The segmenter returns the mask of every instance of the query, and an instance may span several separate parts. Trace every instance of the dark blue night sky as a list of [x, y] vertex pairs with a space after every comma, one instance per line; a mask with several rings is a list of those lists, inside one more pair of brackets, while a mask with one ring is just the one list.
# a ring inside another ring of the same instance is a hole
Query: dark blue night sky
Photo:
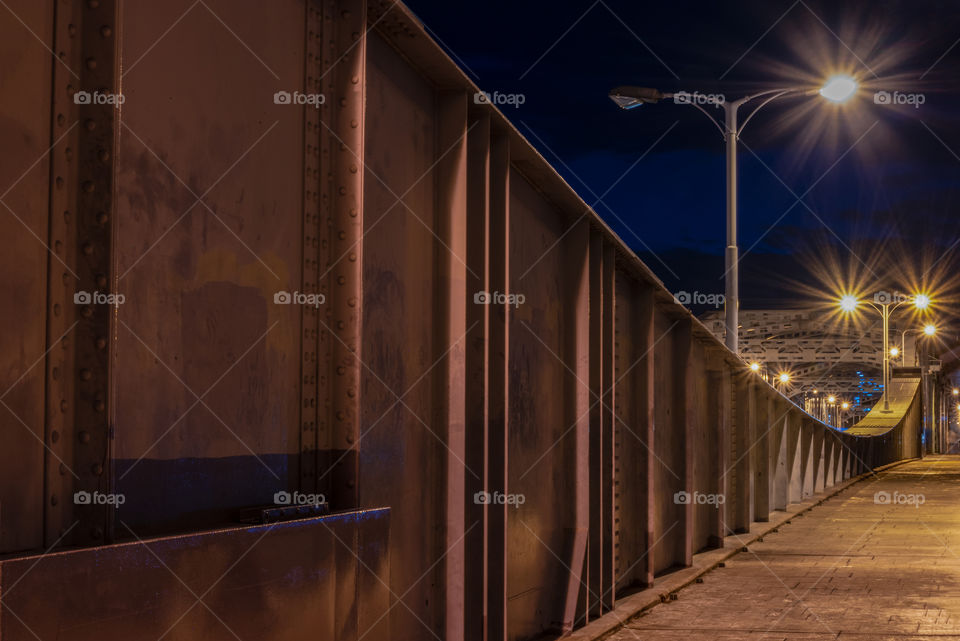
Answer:
[[[829, 275], [892, 287], [921, 283], [952, 299], [956, 294], [953, 243], [960, 239], [957, 180], [960, 175], [960, 132], [957, 127], [960, 15], [958, 2], [817, 2], [813, 1], [713, 2], [488, 2], [467, 4], [433, 0], [410, 0], [409, 6], [483, 91], [524, 94], [525, 104], [500, 108], [582, 196], [673, 290], [722, 291], [725, 202], [723, 144], [720, 132], [696, 109], [667, 101], [622, 112], [606, 96], [611, 87], [624, 84], [724, 94], [730, 99], [763, 88], [818, 85], [831, 73], [848, 72], [863, 85], [856, 99], [839, 107], [818, 97], [786, 98], [766, 106], [744, 131], [740, 155], [740, 204], [741, 292], [744, 306], [803, 306], [810, 291], [825, 287]], [[920, 106], [875, 104], [872, 96], [877, 90], [924, 95]]]

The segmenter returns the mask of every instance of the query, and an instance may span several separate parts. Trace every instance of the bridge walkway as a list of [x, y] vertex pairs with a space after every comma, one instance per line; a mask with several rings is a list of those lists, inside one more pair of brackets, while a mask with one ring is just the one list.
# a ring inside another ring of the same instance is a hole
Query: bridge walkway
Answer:
[[960, 456], [935, 456], [892, 467], [853, 484], [806, 513], [805, 518], [795, 518], [704, 576], [702, 583], [693, 583], [678, 592], [677, 598], [651, 608], [609, 638], [618, 641], [777, 639], [796, 641], [835, 639], [893, 640], [960, 639]]

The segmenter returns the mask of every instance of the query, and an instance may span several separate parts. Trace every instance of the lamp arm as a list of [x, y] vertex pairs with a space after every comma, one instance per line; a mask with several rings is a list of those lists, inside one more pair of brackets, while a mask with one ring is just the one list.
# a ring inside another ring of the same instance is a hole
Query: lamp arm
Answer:
[[799, 89], [783, 89], [781, 90], [772, 90], [763, 92], [746, 97], [739, 102], [743, 104], [753, 99], [767, 95], [772, 94], [762, 102], [754, 108], [740, 126], [737, 132], [738, 138], [746, 126], [756, 113], [773, 100], [789, 94], [795, 94], [804, 91]]

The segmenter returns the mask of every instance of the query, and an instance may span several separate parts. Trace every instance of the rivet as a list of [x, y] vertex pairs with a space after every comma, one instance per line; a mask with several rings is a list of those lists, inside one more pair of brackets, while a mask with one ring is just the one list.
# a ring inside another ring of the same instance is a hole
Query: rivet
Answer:
[[105, 150], [101, 150], [98, 155], [98, 156], [101, 161], [101, 162], [105, 162], [109, 161], [110, 157], [110, 155], [109, 151]]
[[358, 168], [357, 167], [356, 165], [351, 165], [350, 170], [351, 173], [357, 173]]
[[348, 300], [348, 306], [353, 307], [355, 307], [357, 302], [357, 298], [355, 297], [350, 297]]
[[93, 254], [94, 250], [92, 244], [88, 242], [83, 244], [82, 249], [83, 254], [88, 255], [88, 256]]
[[55, 316], [59, 316], [60, 314], [60, 307], [59, 303], [55, 303], [53, 307], [53, 311]]
[[355, 75], [351, 79], [352, 84], [358, 84], [359, 82], [359, 77]]
[[359, 123], [358, 122], [356, 119], [352, 119], [350, 124], [351, 128], [357, 128]]
[[348, 10], [343, 10], [341, 13], [341, 17], [344, 19], [348, 19], [350, 16], [350, 11]]
[[96, 280], [98, 288], [105, 289], [107, 286], [107, 280], [106, 276], [102, 275], [98, 275]]
[[83, 185], [83, 190], [87, 193], [91, 193], [95, 191], [95, 186], [93, 182], [91, 181], [86, 181]]
[[355, 41], [359, 40], [360, 36], [360, 33], [358, 32], [353, 32], [351, 35], [352, 39]]
[[68, 225], [70, 224], [71, 220], [71, 215], [69, 211], [64, 211], [63, 213], [64, 223]]
[[100, 337], [96, 339], [96, 345], [98, 349], [103, 349], [107, 346], [107, 342], [105, 338], [101, 337]]
[[359, 211], [355, 208], [351, 208], [349, 211], [349, 215], [352, 217], [356, 217], [358, 212]]
[[348, 257], [348, 258], [351, 262], [355, 262], [357, 258], [357, 257], [356, 253], [351, 252]]
[[88, 131], [93, 131], [96, 127], [96, 122], [92, 119], [87, 119], [85, 122], [85, 126]]
[[86, 61], [86, 67], [91, 70], [95, 69], [97, 65], [96, 60], [93, 58], [88, 58]]
[[101, 475], [103, 471], [103, 467], [101, 464], [97, 463], [91, 466], [91, 472], [95, 475]]
[[76, 26], [73, 24], [69, 24], [68, 27], [68, 34], [73, 37], [76, 33]]
[[61, 176], [57, 176], [55, 180], [55, 184], [58, 189], [62, 188], [64, 184], [64, 180]]
[[341, 98], [340, 101], [340, 106], [342, 107], [346, 107], [347, 105], [347, 99], [345, 98]]
[[99, 527], [96, 527], [91, 530], [91, 534], [94, 539], [98, 539], [102, 538], [103, 534], [103, 530]]
[[99, 224], [106, 224], [109, 219], [107, 214], [103, 212], [101, 212], [100, 214], [99, 212], [97, 219]]
[[341, 330], [345, 328], [345, 323], [342, 321], [338, 321], [337, 324], [338, 329], [342, 329]]
[[105, 405], [104, 401], [100, 400], [99, 400], [94, 403], [94, 407], [97, 412], [103, 412], [105, 409]]
[[60, 475], [65, 475], [67, 472], [67, 468], [65, 464], [64, 463], [60, 463], [58, 468]]
[[56, 506], [58, 503], [58, 499], [56, 495], [52, 495], [50, 499], [50, 502], [52, 506]]
[[54, 243], [55, 252], [56, 251], [57, 253], [61, 253], [62, 249], [62, 242], [58, 240]]
[[92, 377], [92, 372], [88, 369], [85, 368], [80, 370], [80, 379], [84, 381], [89, 381]]
[[63, 126], [65, 122], [65, 118], [63, 114], [58, 114], [57, 117], [57, 122], [58, 126]]
[[53, 367], [51, 372], [53, 380], [58, 380], [59, 378], [59, 368], [57, 367]]
[[100, 32], [103, 38], [108, 38], [112, 35], [112, 31], [111, 27], [105, 25], [101, 27]]
[[353, 488], [355, 484], [353, 480], [351, 480], [347, 482], [347, 485], [349, 488]]
[[88, 0], [88, 6], [93, 9], [94, 9], [98, 8], [99, 4], [99, 0]]
[[53, 430], [50, 435], [50, 439], [52, 443], [57, 443], [59, 439], [59, 433], [57, 430]]
[[81, 443], [89, 443], [91, 437], [88, 431], [81, 431], [79, 434], [79, 439]]
[[340, 285], [344, 285], [346, 281], [345, 277], [343, 276], [339, 276], [337, 279], [338, 284]]
[[61, 413], [66, 413], [67, 411], [68, 405], [66, 400], [61, 400], [60, 407]]
[[345, 420], [345, 416], [343, 412], [342, 411], [338, 411], [337, 413], [336, 411], [336, 418], [341, 421]]
[[351, 389], [348, 389], [347, 392], [348, 397], [353, 398], [355, 397], [355, 390]]
[[346, 238], [346, 232], [341, 230], [338, 234], [338, 237], [342, 240]]
[[345, 441], [346, 439], [346, 442], [351, 444], [354, 443], [355, 438], [351, 435], [347, 435]]
[[340, 195], [344, 195], [347, 193], [345, 187], [341, 186], [338, 191]]
[[337, 374], [340, 375], [344, 375], [346, 371], [346, 369], [342, 366], [338, 366], [337, 369]]
[[88, 318], [92, 317], [93, 313], [93, 308], [89, 305], [85, 305], [81, 310], [81, 314], [84, 318]]

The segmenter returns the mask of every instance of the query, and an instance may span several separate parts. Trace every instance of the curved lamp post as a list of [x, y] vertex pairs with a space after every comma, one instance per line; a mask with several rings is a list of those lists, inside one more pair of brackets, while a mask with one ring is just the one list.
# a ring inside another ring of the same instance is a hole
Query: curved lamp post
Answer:
[[[703, 112], [720, 131], [726, 142], [726, 236], [727, 242], [725, 254], [725, 310], [726, 344], [734, 353], [738, 353], [738, 260], [737, 233], [737, 141], [745, 126], [759, 110], [772, 101], [785, 96], [796, 96], [819, 95], [832, 102], [841, 103], [846, 101], [856, 93], [858, 86], [856, 81], [848, 76], [839, 75], [831, 77], [820, 89], [797, 88], [772, 89], [745, 96], [729, 103], [721, 96], [685, 92], [665, 93], [653, 88], [630, 86], [619, 86], [609, 92], [609, 97], [621, 108], [629, 110], [645, 104], [655, 103], [666, 98], [673, 98], [677, 104], [689, 104]], [[755, 99], [762, 99], [742, 123], [738, 123], [738, 111], [741, 106]], [[725, 116], [723, 126], [704, 108], [704, 104], [723, 108]]]
[[857, 296], [850, 294], [843, 295], [839, 302], [841, 310], [848, 313], [852, 313], [856, 311], [861, 303], [865, 303], [881, 314], [883, 322], [883, 395], [884, 405], [881, 411], [886, 413], [890, 412], [888, 388], [891, 351], [889, 345], [889, 320], [892, 312], [905, 303], [911, 303], [916, 309], [925, 310], [930, 304], [930, 298], [924, 294], [917, 294], [895, 302], [889, 299], [889, 295], [878, 293], [875, 297], [875, 302], [857, 300]]

